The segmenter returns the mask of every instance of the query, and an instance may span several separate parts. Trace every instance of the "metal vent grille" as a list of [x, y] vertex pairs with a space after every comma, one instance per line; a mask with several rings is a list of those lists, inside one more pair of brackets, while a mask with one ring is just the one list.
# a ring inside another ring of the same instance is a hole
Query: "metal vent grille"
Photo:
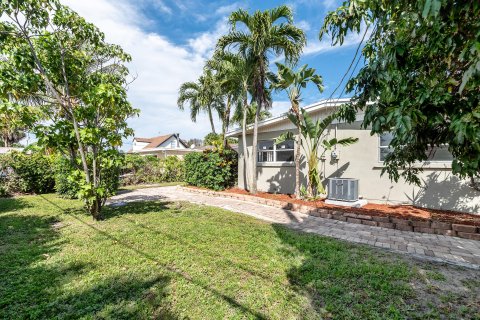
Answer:
[[330, 178], [328, 185], [328, 199], [334, 200], [345, 201], [358, 201], [358, 179], [346, 178]]

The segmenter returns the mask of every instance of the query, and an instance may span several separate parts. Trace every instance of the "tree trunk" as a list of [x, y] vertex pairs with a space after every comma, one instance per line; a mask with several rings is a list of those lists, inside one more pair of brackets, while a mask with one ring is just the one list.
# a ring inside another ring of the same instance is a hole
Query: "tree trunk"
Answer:
[[208, 113], [211, 126], [212, 130], [212, 133], [216, 134], [215, 128], [213, 120], [212, 111], [210, 106], [208, 109]]
[[302, 128], [298, 127], [298, 133], [296, 139], [295, 163], [295, 194], [296, 198], [300, 198], [300, 167], [301, 147], [300, 149], [302, 136], [301, 135], [301, 129]]
[[261, 103], [262, 98], [259, 98], [257, 103], [257, 107], [255, 115], [254, 124], [253, 136], [252, 157], [252, 177], [250, 193], [255, 194], [257, 193], [257, 151], [258, 129], [258, 120], [260, 112], [262, 101]]
[[225, 148], [227, 145], [227, 141], [226, 132], [228, 128], [229, 124], [230, 112], [231, 103], [231, 99], [230, 94], [227, 98], [227, 102], [225, 112], [223, 116], [222, 130], [223, 140], [223, 147]]
[[246, 136], [247, 124], [246, 126], [248, 107], [247, 98], [245, 95], [243, 103], [243, 109], [242, 130], [242, 139], [244, 158], [244, 187], [247, 191], [250, 190], [250, 185], [248, 169], [249, 165], [248, 158], [248, 150]]

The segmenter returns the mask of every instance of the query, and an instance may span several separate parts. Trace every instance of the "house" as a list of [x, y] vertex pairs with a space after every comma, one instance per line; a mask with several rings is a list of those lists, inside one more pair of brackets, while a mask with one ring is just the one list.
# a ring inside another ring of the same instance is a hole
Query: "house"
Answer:
[[146, 138], [134, 137], [133, 142], [132, 149], [127, 153], [134, 153], [142, 155], [154, 155], [158, 157], [158, 158], [162, 158], [173, 155], [182, 158], [185, 154], [202, 150], [195, 148], [189, 148], [185, 141], [181, 140], [178, 133], [174, 133], [172, 134], [164, 135], [150, 138]]
[[[480, 193], [469, 186], [469, 182], [458, 178], [451, 173], [451, 163], [452, 157], [446, 148], [437, 148], [428, 162], [417, 164], [425, 169], [420, 177], [424, 184], [421, 188], [401, 180], [397, 183], [390, 181], [387, 174], [380, 176], [384, 158], [387, 153], [391, 135], [387, 134], [380, 136], [370, 134], [370, 130], [361, 129], [363, 114], [358, 113], [355, 122], [350, 124], [338, 122], [332, 124], [329, 129], [329, 136], [338, 138], [355, 137], [360, 138], [357, 143], [346, 147], [338, 146], [334, 155], [328, 154], [326, 158], [321, 160], [319, 170], [325, 172], [325, 178], [342, 177], [359, 179], [359, 195], [373, 203], [394, 204], [413, 204], [417, 206], [439, 209], [460, 211], [480, 214]], [[258, 191], [292, 194], [295, 188], [294, 141], [288, 141], [276, 146], [273, 140], [285, 131], [298, 132], [285, 114], [280, 116], [261, 121], [258, 125], [257, 184]], [[309, 105], [305, 109], [311, 116], [313, 120], [325, 117], [339, 106], [349, 101], [348, 99], [339, 99], [335, 100], [325, 100]], [[239, 144], [238, 149], [239, 155], [238, 188], [244, 188], [246, 184], [246, 174], [251, 177], [251, 170], [244, 167], [243, 141], [241, 137], [242, 133], [241, 129], [236, 129], [228, 133], [228, 137], [238, 137]], [[247, 149], [251, 155], [252, 150], [252, 138], [253, 126], [247, 129]], [[301, 181], [305, 186], [307, 169], [304, 156], [301, 160]], [[326, 179], [323, 185], [327, 185]]]

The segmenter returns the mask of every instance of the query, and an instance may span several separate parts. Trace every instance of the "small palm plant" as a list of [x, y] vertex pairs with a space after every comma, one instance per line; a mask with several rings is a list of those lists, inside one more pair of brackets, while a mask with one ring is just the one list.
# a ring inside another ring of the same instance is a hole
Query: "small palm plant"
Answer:
[[[325, 190], [321, 182], [324, 177], [323, 173], [319, 173], [319, 160], [323, 158], [326, 152], [331, 150], [338, 145], [347, 146], [357, 142], [358, 138], [349, 137], [342, 139], [333, 138], [328, 140], [328, 128], [335, 119], [339, 118], [342, 113], [340, 110], [331, 114], [323, 119], [318, 119], [315, 123], [305, 109], [301, 108], [301, 116], [300, 120], [293, 112], [287, 115], [290, 120], [300, 131], [303, 138], [302, 147], [306, 155], [308, 171], [307, 177], [308, 181], [307, 186], [307, 193], [308, 197], [314, 197], [320, 194], [324, 194]], [[286, 140], [292, 140], [295, 135], [291, 132], [287, 132], [276, 138], [276, 143], [280, 143]]]
[[[296, 70], [292, 69], [286, 65], [280, 63], [276, 63], [278, 70], [278, 74], [269, 74], [271, 85], [272, 88], [276, 90], [285, 90], [287, 93], [291, 104], [290, 113], [294, 115], [297, 123], [302, 123], [302, 115], [300, 111], [300, 104], [302, 100], [301, 95], [302, 89], [306, 88], [309, 83], [315, 84], [320, 93], [323, 91], [323, 81], [320, 75], [316, 74], [316, 70], [305, 65]], [[300, 198], [300, 148], [302, 132], [301, 127], [297, 126], [298, 133], [296, 137], [295, 145], [295, 196]]]

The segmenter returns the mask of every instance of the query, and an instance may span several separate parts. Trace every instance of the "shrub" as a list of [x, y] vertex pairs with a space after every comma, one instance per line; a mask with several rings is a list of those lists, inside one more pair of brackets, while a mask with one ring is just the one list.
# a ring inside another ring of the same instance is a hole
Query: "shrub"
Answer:
[[0, 156], [0, 183], [3, 194], [24, 193], [46, 193], [54, 191], [54, 174], [52, 168], [53, 160], [51, 156], [47, 156], [40, 152], [35, 152], [31, 154], [27, 154], [19, 152], [14, 152]]
[[122, 169], [122, 185], [132, 185], [150, 183], [155, 183], [170, 182], [183, 181], [184, 177], [184, 162], [175, 156], [169, 156], [164, 159], [159, 159], [154, 156], [126, 155], [125, 163]]
[[190, 153], [185, 156], [185, 181], [189, 184], [195, 186], [204, 187], [216, 190], [222, 190], [226, 188], [232, 187], [236, 184], [238, 165], [238, 156], [236, 152], [230, 149], [226, 149], [222, 151], [218, 150], [207, 150], [202, 153], [196, 152]]
[[55, 167], [55, 189], [58, 194], [63, 197], [72, 199], [78, 197], [77, 195], [80, 188], [80, 184], [76, 180], [71, 177], [74, 167], [69, 159], [60, 155], [56, 160]]

